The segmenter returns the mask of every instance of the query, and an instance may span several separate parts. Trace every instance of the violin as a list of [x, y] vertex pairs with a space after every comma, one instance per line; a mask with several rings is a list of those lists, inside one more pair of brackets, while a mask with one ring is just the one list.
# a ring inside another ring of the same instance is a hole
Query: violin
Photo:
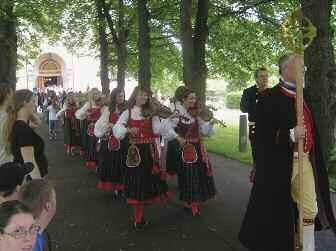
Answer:
[[[195, 105], [195, 106], [187, 111], [194, 117], [199, 117], [206, 122], [213, 121], [213, 123], [219, 124], [222, 127], [226, 127], [226, 126], [225, 122], [221, 120], [214, 117], [213, 111], [216, 111], [217, 109], [211, 106], [205, 106]], [[176, 114], [178, 115], [179, 111], [173, 111], [168, 107], [160, 103], [157, 99], [153, 98], [151, 98], [150, 103], [151, 106], [153, 111], [152, 115], [155, 115], [165, 119], [166, 118], [170, 117], [171, 115]]]
[[169, 117], [175, 113], [177, 113], [173, 111], [168, 107], [159, 102], [156, 98], [151, 98], [150, 101], [150, 105], [152, 112], [152, 116], [158, 116], [165, 119]]
[[213, 112], [218, 110], [215, 107], [211, 106], [196, 104], [194, 107], [189, 109], [188, 112], [194, 117], [198, 117], [205, 121], [206, 122], [212, 121], [213, 123], [218, 124], [222, 127], [226, 127], [226, 126], [225, 122], [221, 120], [214, 117], [214, 113]]

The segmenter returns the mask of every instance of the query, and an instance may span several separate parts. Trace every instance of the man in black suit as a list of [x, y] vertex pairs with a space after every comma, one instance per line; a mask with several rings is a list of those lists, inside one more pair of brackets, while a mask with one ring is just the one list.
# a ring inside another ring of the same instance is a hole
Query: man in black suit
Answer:
[[251, 173], [251, 179], [253, 180], [256, 164], [256, 146], [255, 142], [256, 136], [255, 137], [256, 127], [256, 109], [258, 101], [263, 94], [264, 94], [268, 87], [268, 70], [264, 67], [260, 67], [255, 72], [255, 76], [256, 84], [244, 90], [241, 99], [240, 106], [240, 110], [244, 113], [248, 113], [249, 127], [249, 137], [251, 145], [253, 161], [254, 168]]
[[[297, 229], [298, 218], [297, 216], [299, 204], [302, 203], [303, 212], [303, 251], [315, 251], [314, 230], [331, 228], [336, 234], [336, 222], [331, 205], [327, 170], [321, 153], [320, 140], [313, 116], [310, 112], [310, 104], [304, 101], [303, 118], [304, 126], [297, 126], [296, 107], [296, 74], [294, 70], [298, 63], [303, 66], [303, 60], [301, 56], [294, 54], [286, 54], [280, 58], [279, 63], [280, 80], [279, 84], [269, 89], [257, 105], [257, 117], [258, 125], [256, 131], [256, 140], [257, 150], [256, 157], [257, 165], [256, 178], [252, 188], [250, 198], [240, 232], [239, 238], [243, 245], [252, 251], [294, 251], [294, 242]], [[303, 174], [303, 196], [301, 201], [299, 197], [298, 155], [297, 144], [300, 138], [304, 140], [304, 153], [302, 158]]]

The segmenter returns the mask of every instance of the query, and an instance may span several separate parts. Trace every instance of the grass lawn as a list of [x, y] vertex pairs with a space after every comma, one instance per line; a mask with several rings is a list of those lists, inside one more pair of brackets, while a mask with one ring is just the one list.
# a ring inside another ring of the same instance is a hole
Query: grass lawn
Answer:
[[250, 165], [252, 164], [252, 159], [250, 145], [248, 141], [248, 145], [247, 152], [243, 153], [239, 152], [239, 130], [238, 126], [229, 125], [225, 128], [219, 127], [216, 126], [215, 130], [215, 134], [210, 138], [206, 140], [206, 143], [208, 151], [224, 156], [230, 159], [234, 159]]
[[332, 174], [330, 175], [329, 176], [330, 186], [332, 191], [335, 192], [336, 192], [336, 174]]
[[[252, 161], [251, 150], [249, 142], [248, 141], [248, 145], [247, 152], [243, 153], [239, 152], [239, 130], [238, 126], [229, 125], [225, 128], [218, 127], [216, 126], [215, 130], [215, 134], [210, 138], [206, 140], [206, 145], [209, 152], [215, 153], [223, 156], [227, 158], [237, 160], [243, 163], [251, 165]], [[332, 191], [336, 193], [336, 172], [329, 175], [330, 185]]]

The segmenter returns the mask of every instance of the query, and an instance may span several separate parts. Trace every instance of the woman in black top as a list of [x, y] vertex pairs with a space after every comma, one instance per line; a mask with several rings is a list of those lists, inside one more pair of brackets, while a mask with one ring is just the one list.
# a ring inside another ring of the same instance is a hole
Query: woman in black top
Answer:
[[34, 117], [35, 105], [35, 99], [32, 92], [28, 90], [20, 90], [15, 92], [16, 98], [15, 102], [14, 113], [13, 128], [11, 134], [11, 147], [12, 153], [14, 157], [14, 161], [21, 163], [26, 162], [32, 162], [34, 165], [34, 169], [30, 174], [33, 179], [43, 177], [47, 175], [48, 171], [48, 163], [44, 151], [44, 144], [43, 140], [29, 125], [30, 118]]

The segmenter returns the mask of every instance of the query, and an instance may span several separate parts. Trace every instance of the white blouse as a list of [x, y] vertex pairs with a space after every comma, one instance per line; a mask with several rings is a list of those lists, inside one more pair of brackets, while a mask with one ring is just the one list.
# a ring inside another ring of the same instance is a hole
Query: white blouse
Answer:
[[88, 102], [84, 104], [81, 108], [76, 111], [75, 115], [77, 119], [82, 120], [86, 119], [87, 116], [87, 112], [90, 107], [90, 103]]
[[[99, 107], [95, 105], [90, 105], [90, 103], [88, 102], [84, 104], [83, 107], [82, 107], [76, 111], [75, 115], [77, 119], [82, 120], [86, 119], [87, 117], [87, 111], [91, 108], [95, 108]], [[101, 110], [102, 111], [103, 107]]]
[[[134, 106], [131, 110], [131, 116], [129, 116], [129, 110], [124, 111], [119, 118], [119, 119], [113, 128], [113, 133], [116, 138], [120, 140], [124, 138], [126, 136], [127, 130], [127, 123], [130, 118], [131, 118], [135, 120], [140, 120], [144, 119], [144, 118], [141, 113], [141, 108], [137, 106]], [[152, 116], [152, 123], [153, 133], [156, 134], [163, 134], [164, 132], [162, 131], [163, 129], [161, 122], [158, 116], [154, 116], [153, 118]]]
[[100, 117], [98, 121], [95, 123], [94, 132], [94, 133], [97, 138], [101, 138], [102, 137], [108, 132], [109, 128], [109, 120], [110, 114], [109, 107], [106, 106], [102, 108], [102, 112]]
[[[177, 127], [179, 121], [179, 117], [175, 118], [167, 119], [162, 122], [165, 128], [165, 136], [168, 140], [172, 140], [176, 138], [178, 135], [175, 131], [176, 126]], [[213, 133], [213, 124], [209, 121], [207, 122], [198, 117], [197, 118], [197, 119], [199, 127], [199, 131], [201, 136], [211, 136]], [[179, 116], [182, 116], [188, 119], [182, 123], [189, 124], [195, 123], [195, 118], [188, 113], [184, 106], [180, 105], [175, 107], [179, 111]]]

